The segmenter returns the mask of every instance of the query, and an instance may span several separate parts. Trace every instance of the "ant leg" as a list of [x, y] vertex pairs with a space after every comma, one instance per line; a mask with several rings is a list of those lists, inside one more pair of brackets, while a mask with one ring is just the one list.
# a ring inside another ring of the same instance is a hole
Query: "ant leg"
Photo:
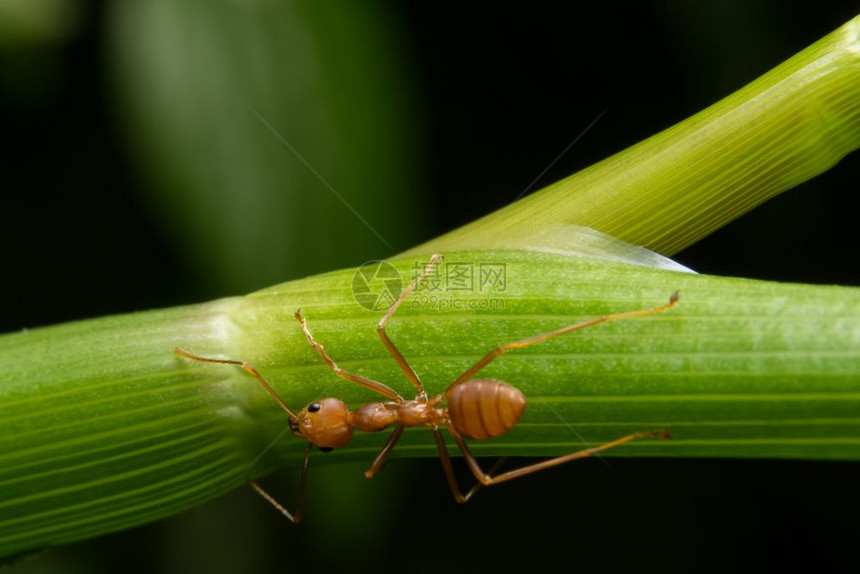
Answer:
[[389, 438], [386, 444], [377, 456], [368, 470], [364, 473], [366, 478], [370, 479], [383, 469], [382, 468], [391, 452], [401, 437], [404, 431], [404, 425], [398, 425]]
[[309, 343], [334, 372], [338, 376], [344, 379], [358, 384], [364, 387], [399, 403], [403, 402], [403, 398], [391, 388], [381, 383], [343, 370], [328, 355], [325, 351], [323, 346], [315, 341], [307, 326], [306, 321], [298, 309], [294, 315], [301, 325], [301, 327]]
[[402, 303], [411, 293], [420, 281], [429, 274], [432, 269], [443, 256], [439, 254], [433, 254], [422, 272], [404, 289], [398, 298], [389, 308], [377, 325], [377, 331], [384, 345], [395, 360], [401, 369], [416, 389], [420, 397], [426, 397], [423, 386], [417, 374], [401, 353], [387, 335], [385, 328], [387, 322]]
[[448, 451], [443, 438], [437, 428], [433, 428], [433, 432], [444, 473], [450, 489], [457, 503], [461, 504], [467, 502], [471, 494], [471, 492], [464, 496], [460, 491], [453, 469]]
[[487, 354], [475, 364], [455, 379], [446, 390], [442, 397], [448, 398], [453, 388], [472, 378], [477, 373], [495, 359], [508, 351], [521, 348], [543, 342], [561, 335], [607, 322], [655, 314], [665, 311], [676, 305], [678, 301], [678, 291], [671, 295], [668, 303], [650, 309], [606, 315], [568, 326], [549, 332], [499, 346]]
[[481, 484], [489, 486], [510, 480], [575, 460], [590, 457], [596, 454], [637, 439], [648, 438], [660, 438], [667, 439], [671, 437], [667, 430], [658, 430], [637, 432], [599, 446], [585, 449], [530, 465], [494, 476], [489, 473], [484, 473], [468, 448], [463, 438], [453, 427], [449, 426], [449, 431], [460, 449], [470, 469]]
[[[433, 430], [440, 458], [449, 487], [456, 501], [461, 504], [467, 502], [479, 490], [484, 486], [481, 482], [477, 482], [464, 496], [460, 491], [453, 469], [446, 445], [438, 429], [434, 428]], [[491, 476], [507, 459], [507, 457], [502, 457], [496, 461], [489, 473]]]
[[207, 358], [193, 354], [177, 346], [174, 348], [174, 352], [182, 356], [196, 361], [225, 364], [237, 365], [256, 378], [264, 388], [275, 400], [288, 415], [294, 419], [297, 415], [284, 402], [274, 390], [256, 370], [253, 366], [243, 361], [224, 359]]
[[261, 496], [285, 516], [294, 523], [299, 523], [301, 518], [308, 467], [309, 467], [309, 456], [313, 445], [309, 441], [305, 454], [299, 487], [299, 500], [295, 512], [291, 513], [254, 481], [249, 481], [250, 486]]

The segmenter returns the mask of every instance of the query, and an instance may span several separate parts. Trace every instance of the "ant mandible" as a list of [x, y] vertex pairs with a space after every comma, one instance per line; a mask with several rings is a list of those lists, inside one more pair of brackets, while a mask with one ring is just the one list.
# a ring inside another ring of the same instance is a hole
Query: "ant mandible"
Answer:
[[[564, 334], [606, 322], [661, 313], [678, 302], [678, 292], [672, 294], [668, 303], [650, 309], [606, 315], [496, 347], [456, 378], [443, 393], [429, 398], [417, 374], [388, 336], [385, 327], [390, 318], [423, 278], [427, 276], [442, 256], [434, 254], [424, 269], [404, 290], [379, 321], [377, 331], [384, 345], [417, 392], [415, 399], [406, 400], [387, 385], [341, 369], [313, 337], [299, 309], [294, 313], [308, 342], [337, 376], [360, 385], [387, 398], [387, 402], [370, 402], [351, 412], [343, 401], [332, 396], [313, 401], [298, 412], [291, 410], [253, 366], [243, 361], [202, 357], [176, 347], [175, 353], [196, 361], [237, 365], [256, 378], [266, 390], [289, 416], [289, 428], [295, 436], [308, 439], [299, 486], [300, 492], [296, 511], [292, 514], [254, 482], [249, 482], [255, 490], [294, 523], [300, 520], [310, 453], [313, 445], [325, 452], [347, 445], [355, 429], [375, 433], [396, 424], [395, 430], [364, 475], [369, 479], [380, 471], [406, 427], [426, 426], [432, 430], [446, 479], [457, 503], [465, 503], [482, 486], [489, 486], [592, 455], [640, 438], [670, 438], [667, 430], [657, 430], [637, 432], [610, 442], [495, 475], [483, 471], [467, 446], [465, 439], [482, 440], [502, 435], [516, 425], [526, 408], [526, 399], [522, 392], [506, 382], [491, 379], [471, 378], [492, 361], [508, 351], [540, 343]], [[477, 480], [476, 485], [464, 495], [459, 488], [445, 442], [440, 432], [439, 427], [446, 427]]]

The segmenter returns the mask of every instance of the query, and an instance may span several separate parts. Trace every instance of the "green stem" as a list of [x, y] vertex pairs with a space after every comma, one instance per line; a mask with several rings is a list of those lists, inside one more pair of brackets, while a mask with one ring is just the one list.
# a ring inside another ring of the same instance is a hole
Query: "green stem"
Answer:
[[558, 224], [572, 224], [593, 228], [634, 245], [642, 245], [663, 255], [675, 254], [768, 199], [828, 169], [860, 145], [860, 15], [737, 92], [692, 117], [632, 147], [502, 209], [407, 252], [411, 254], [517, 245], [520, 236]]
[[[602, 314], [646, 308], [665, 302], [674, 290], [682, 292], [680, 306], [661, 315], [603, 325], [504, 355], [480, 374], [512, 382], [531, 400], [523, 422], [505, 437], [473, 444], [476, 455], [555, 455], [614, 439], [633, 431], [664, 428], [673, 432], [673, 441], [642, 440], [609, 452], [606, 456], [734, 456], [860, 459], [860, 292], [856, 289], [784, 284], [703, 276], [531, 251], [448, 252], [446, 265], [475, 269], [505, 265], [505, 290], [496, 283], [474, 290], [419, 291], [392, 317], [389, 334], [423, 379], [429, 392], [434, 394], [494, 346]], [[351, 292], [352, 269], [295, 281], [244, 297], [208, 304], [80, 322], [0, 337], [0, 481], [0, 556], [122, 528], [181, 511], [282, 465], [298, 463], [304, 444], [288, 434], [272, 443], [285, 429], [285, 415], [249, 374], [234, 366], [189, 361], [171, 353], [175, 344], [202, 355], [251, 361], [294, 410], [326, 393], [356, 405], [380, 398], [335, 376], [306, 343], [292, 312], [301, 307], [311, 330], [341, 367], [389, 384], [406, 397], [412, 389], [374, 332], [380, 315], [357, 304]], [[358, 432], [350, 446], [326, 456], [327, 460], [371, 460], [386, 437]], [[395, 456], [436, 456], [432, 439], [425, 429], [412, 429], [394, 451]], [[422, 262], [406, 258], [394, 263], [405, 281]]]

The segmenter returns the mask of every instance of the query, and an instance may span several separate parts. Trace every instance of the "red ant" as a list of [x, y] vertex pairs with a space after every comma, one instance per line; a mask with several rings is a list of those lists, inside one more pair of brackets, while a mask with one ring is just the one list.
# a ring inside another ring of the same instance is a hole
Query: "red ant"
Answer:
[[[401, 304], [443, 256], [435, 254], [418, 277], [410, 283], [377, 324], [377, 331], [384, 345], [417, 391], [415, 399], [405, 400], [391, 388], [379, 382], [342, 370], [328, 355], [321, 344], [315, 342], [299, 309], [294, 313], [310, 345], [337, 375], [386, 397], [389, 401], [367, 403], [352, 412], [341, 399], [326, 397], [314, 401], [298, 412], [291, 410], [252, 365], [242, 361], [207, 358], [195, 355], [177, 347], [175, 352], [187, 358], [199, 361], [238, 365], [255, 377], [289, 416], [289, 427], [294, 435], [308, 440], [301, 476], [299, 501], [295, 513], [291, 514], [253, 481], [251, 486], [293, 522], [299, 523], [311, 448], [315, 445], [325, 452], [347, 445], [355, 429], [374, 433], [396, 424], [395, 429], [365, 475], [369, 479], [380, 471], [406, 427], [425, 426], [431, 428], [450, 490], [458, 503], [464, 503], [482, 486], [489, 486], [578, 459], [584, 458], [639, 438], [670, 438], [667, 430], [637, 432], [599, 446], [585, 449], [493, 476], [483, 471], [467, 446], [465, 439], [481, 440], [502, 435], [515, 426], [525, 409], [526, 399], [522, 392], [506, 382], [472, 377], [496, 358], [508, 351], [536, 344], [574, 331], [610, 321], [660, 313], [674, 306], [679, 299], [676, 291], [667, 303], [651, 309], [606, 315], [497, 347], [456, 378], [442, 394], [428, 398], [419, 377], [385, 332], [385, 325]], [[465, 495], [459, 490], [447, 448], [438, 427], [446, 427], [478, 482]]]

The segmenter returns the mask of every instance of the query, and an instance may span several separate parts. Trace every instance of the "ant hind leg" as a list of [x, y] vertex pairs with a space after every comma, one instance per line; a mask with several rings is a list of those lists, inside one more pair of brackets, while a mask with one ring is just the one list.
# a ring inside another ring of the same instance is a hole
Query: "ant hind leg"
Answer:
[[479, 482], [485, 486], [489, 486], [517, 478], [576, 460], [589, 457], [634, 440], [646, 438], [659, 438], [666, 439], [671, 438], [669, 432], [665, 430], [643, 431], [634, 433], [598, 446], [581, 450], [565, 455], [543, 461], [494, 476], [483, 471], [475, 458], [471, 453], [463, 438], [453, 427], [449, 427], [449, 431], [462, 453], [470, 469]]

